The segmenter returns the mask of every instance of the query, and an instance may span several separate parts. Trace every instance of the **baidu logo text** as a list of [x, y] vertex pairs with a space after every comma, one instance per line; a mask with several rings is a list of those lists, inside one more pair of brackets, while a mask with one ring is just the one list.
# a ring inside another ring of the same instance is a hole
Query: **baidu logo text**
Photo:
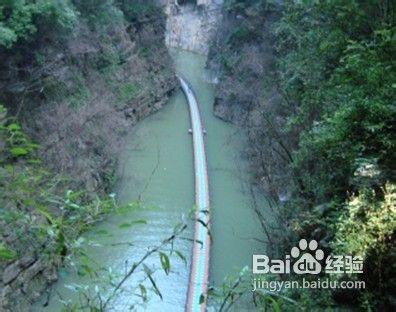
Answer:
[[[288, 274], [292, 272], [299, 274], [309, 274], [316, 275], [322, 272], [322, 261], [325, 257], [324, 251], [318, 248], [318, 242], [315, 240], [310, 240], [309, 242], [305, 239], [301, 239], [298, 244], [298, 246], [293, 247], [290, 252], [290, 255], [286, 255], [284, 259], [271, 259], [265, 255], [253, 255], [253, 274], [265, 274], [269, 273], [282, 274]], [[363, 273], [363, 258], [359, 256], [328, 256], [325, 261], [325, 273]]]

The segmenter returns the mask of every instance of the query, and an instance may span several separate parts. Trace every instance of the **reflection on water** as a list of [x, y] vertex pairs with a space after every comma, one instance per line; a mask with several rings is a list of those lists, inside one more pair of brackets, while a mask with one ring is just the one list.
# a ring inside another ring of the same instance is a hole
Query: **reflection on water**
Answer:
[[[141, 200], [145, 205], [125, 215], [110, 217], [85, 235], [86, 241], [93, 240], [98, 244], [86, 248], [86, 253], [108, 272], [110, 267], [111, 275], [123, 274], [127, 268], [140, 259], [147, 251], [148, 247], [155, 246], [170, 234], [174, 226], [184, 218], [185, 222], [190, 222], [187, 217], [194, 203], [193, 166], [191, 137], [188, 133], [189, 123], [188, 106], [180, 89], [161, 111], [145, 119], [132, 129], [125, 142], [125, 148], [121, 158], [119, 171], [120, 181], [116, 191], [119, 200], [124, 203]], [[207, 82], [204, 67], [206, 58], [192, 53], [180, 51], [171, 51], [178, 71], [191, 83], [199, 101], [204, 126], [207, 130], [206, 143], [211, 193], [212, 229], [213, 242], [211, 264], [211, 282], [217, 284], [221, 283], [225, 275], [238, 272], [241, 267], [250, 264], [253, 251], [262, 252], [259, 245], [251, 238], [259, 236], [259, 225], [252, 210], [247, 182], [248, 178], [246, 161], [241, 157], [245, 144], [245, 138], [238, 128], [213, 117], [212, 110], [214, 96], [213, 85]], [[168, 276], [160, 269], [160, 261], [157, 255], [148, 259], [146, 264], [155, 271], [153, 275], [163, 297], [152, 296], [148, 303], [143, 306], [147, 311], [183, 311], [186, 297], [191, 249], [191, 242], [187, 240], [180, 240], [173, 246], [187, 258], [187, 265], [179, 257], [171, 257], [171, 271]], [[123, 292], [113, 302], [111, 311], [126, 311], [135, 303], [141, 303], [142, 299], [132, 294], [140, 292], [135, 288], [141, 281], [149, 289], [151, 284], [142, 272], [127, 282], [127, 290]], [[78, 283], [96, 285], [96, 280], [81, 277], [69, 271], [64, 270], [54, 288], [64, 299], [77, 300], [75, 292], [66, 286]], [[59, 311], [60, 307], [58, 296], [52, 294], [49, 307], [36, 306], [36, 311]], [[192, 236], [191, 225], [184, 236]], [[140, 304], [138, 310], [143, 310]], [[139, 220], [143, 221], [127, 224]]]

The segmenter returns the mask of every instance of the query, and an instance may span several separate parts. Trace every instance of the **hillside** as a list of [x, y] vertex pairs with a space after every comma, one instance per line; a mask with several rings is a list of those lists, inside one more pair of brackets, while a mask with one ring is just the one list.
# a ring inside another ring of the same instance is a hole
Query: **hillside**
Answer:
[[162, 107], [176, 86], [172, 63], [164, 44], [165, 16], [160, 9], [146, 1], [134, 1], [133, 6], [127, 1], [62, 1], [53, 2], [45, 1], [24, 1], [8, 2], [0, 7], [0, 101], [1, 105], [0, 136], [0, 234], [1, 238], [0, 251], [0, 311], [18, 311], [26, 309], [57, 276], [56, 268], [72, 250], [75, 237], [103, 214], [115, 208], [114, 200], [106, 195], [112, 188], [119, 148], [126, 130], [141, 119]]
[[[366, 281], [366, 290], [346, 291], [295, 291], [288, 294], [309, 310], [319, 307], [359, 306], [363, 309], [391, 309], [395, 303], [392, 293], [395, 288], [394, 267], [395, 246], [393, 241], [396, 221], [395, 200], [395, 140], [394, 136], [395, 100], [395, 4], [387, 1], [277, 1], [255, 0], [247, 1], [229, 0], [224, 3], [224, 16], [209, 54], [208, 65], [219, 74], [214, 111], [217, 116], [242, 126], [249, 133], [250, 143], [249, 156], [255, 176], [254, 184], [270, 201], [278, 215], [278, 228], [269, 234], [277, 243], [276, 255], [286, 255], [294, 243], [303, 238], [317, 240], [326, 252], [336, 254], [350, 254], [364, 258], [365, 275], [352, 277]], [[352, 276], [340, 275], [334, 279], [341, 280]], [[265, 214], [259, 212], [258, 217], [266, 222]]]

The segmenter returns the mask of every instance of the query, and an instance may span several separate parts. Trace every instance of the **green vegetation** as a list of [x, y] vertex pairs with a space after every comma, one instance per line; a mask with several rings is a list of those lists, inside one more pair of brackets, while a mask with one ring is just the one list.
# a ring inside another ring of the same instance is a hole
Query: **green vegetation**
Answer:
[[119, 97], [120, 102], [126, 102], [132, 99], [137, 93], [139, 89], [138, 88], [135, 84], [127, 83], [120, 85], [118, 89]]
[[[287, 2], [283, 16], [274, 28], [277, 42], [279, 81], [283, 93], [295, 102], [294, 113], [287, 117], [285, 130], [299, 129], [298, 145], [293, 152], [293, 158], [290, 164], [299, 180], [297, 186], [299, 212], [293, 217], [297, 220], [308, 213], [308, 221], [299, 229], [300, 235], [307, 235], [313, 224], [318, 224], [318, 229], [323, 230], [323, 237], [327, 236], [334, 253], [350, 254], [363, 256], [365, 260], [365, 280], [368, 284], [367, 290], [359, 296], [361, 304], [382, 308], [390, 304], [391, 289], [395, 286], [392, 274], [394, 268], [387, 266], [394, 262], [395, 247], [391, 240], [394, 234], [396, 217], [393, 167], [395, 163], [395, 141], [393, 124], [395, 119], [396, 71], [394, 60], [396, 49], [394, 33], [395, 29], [395, 8], [388, 1], [331, 1], [321, 2], [309, 1], [305, 3]], [[327, 209], [323, 215], [315, 213], [316, 205], [326, 205]], [[288, 205], [296, 207], [297, 201], [293, 201]]]
[[132, 4], [131, 1], [94, 0], [65, 0], [53, 1], [41, 0], [37, 1], [31, 0], [21, 0], [13, 1], [7, 0], [0, 3], [0, 46], [7, 48], [11, 48], [17, 43], [34, 41], [39, 35], [49, 31], [71, 31], [81, 14], [89, 23], [89, 25], [94, 29], [105, 27], [110, 23], [122, 23], [124, 17], [120, 8], [129, 10], [126, 13], [137, 19], [142, 15], [149, 14], [155, 11], [155, 7], [150, 3], [140, 3]]
[[[24, 134], [16, 121], [6, 117], [4, 108], [0, 106], [2, 113], [0, 120], [0, 137], [4, 144], [0, 150], [0, 186], [2, 191], [0, 198], [0, 222], [1, 226], [0, 261], [11, 261], [31, 253], [39, 252], [48, 256], [49, 263], [63, 261], [62, 259], [72, 251], [72, 247], [79, 234], [106, 213], [115, 210], [116, 204], [113, 197], [102, 200], [98, 198], [91, 199], [83, 192], [68, 190], [64, 193], [63, 189], [68, 182], [65, 178], [52, 174], [45, 169], [37, 157], [37, 145], [32, 143]], [[13, 235], [17, 236], [17, 240], [6, 240]]]
[[9, 0], [0, 2], [0, 46], [7, 48], [11, 48], [18, 42], [32, 41], [44, 28], [48, 29], [55, 28], [61, 30], [71, 29], [76, 19], [76, 13], [68, 0], [52, 1], [41, 0], [37, 1], [29, 0], [19, 0], [15, 1]]
[[229, 40], [228, 38], [228, 42], [232, 45], [237, 45], [241, 43], [242, 42], [246, 43], [247, 42], [255, 39], [255, 33], [249, 29], [245, 26], [241, 26], [241, 27], [236, 28], [234, 32], [231, 34]]
[[[120, 144], [120, 134], [125, 132], [125, 127], [150, 113], [156, 107], [155, 103], [174, 88], [175, 82], [171, 62], [163, 41], [164, 20], [164, 13], [150, 1], [135, 0], [121, 1], [106, 0], [94, 1], [66, 0], [54, 1], [21, 0], [17, 1], [2, 1], [0, 5], [0, 53], [2, 61], [0, 65], [1, 88], [0, 101], [4, 103], [11, 114], [17, 114], [23, 128], [42, 145], [40, 159], [47, 163], [49, 168], [58, 172], [66, 170], [68, 174], [75, 178], [75, 186], [85, 186], [91, 191], [96, 192], [110, 189], [106, 182], [112, 180], [117, 150]], [[154, 80], [152, 72], [156, 73]]]
[[149, 1], [137, 0], [132, 6], [129, 0], [119, 0], [115, 3], [121, 8], [124, 13], [125, 17], [130, 21], [139, 23], [147, 21], [148, 17], [150, 19], [155, 14], [159, 14], [159, 10], [157, 6], [153, 3]]
[[[221, 31], [231, 34], [224, 42], [218, 40], [216, 48], [221, 52], [222, 78], [225, 86], [234, 85], [233, 93], [219, 87], [218, 94], [233, 110], [236, 105], [256, 118], [246, 122], [252, 142], [252, 159], [257, 165], [257, 177], [266, 192], [275, 197], [284, 194], [283, 203], [279, 204], [279, 222], [283, 232], [279, 234], [285, 244], [279, 252], [282, 256], [300, 238], [315, 238], [328, 253], [358, 255], [364, 257], [364, 275], [347, 277], [366, 281], [366, 289], [354, 292], [339, 291], [318, 296], [312, 293], [296, 292], [291, 295], [307, 308], [343, 305], [358, 305], [367, 310], [381, 310], [390, 308], [394, 290], [396, 285], [394, 264], [396, 251], [394, 242], [396, 213], [395, 202], [395, 138], [394, 134], [396, 82], [395, 56], [396, 52], [395, 22], [396, 8], [394, 2], [369, 0], [359, 1], [331, 0], [327, 1], [286, 1], [280, 6], [276, 2], [260, 0], [248, 1], [228, 0], [225, 5], [229, 13], [239, 16], [240, 21]], [[253, 42], [244, 29], [256, 34]], [[267, 45], [275, 46], [272, 52], [267, 50]], [[257, 120], [262, 123], [257, 128]]]
[[[158, 99], [165, 101], [176, 83], [170, 59], [163, 41], [164, 14], [152, 1], [134, 0], [123, 1], [113, 0], [5, 0], [0, 2], [0, 101], [4, 106], [0, 106], [0, 272], [9, 276], [0, 278], [0, 310], [26, 310], [56, 277], [56, 269], [67, 262], [74, 253], [80, 254], [80, 234], [106, 214], [120, 209], [113, 196], [108, 196], [116, 180], [115, 173], [119, 149], [127, 128], [160, 106]], [[162, 263], [167, 265], [166, 258], [162, 255]]]

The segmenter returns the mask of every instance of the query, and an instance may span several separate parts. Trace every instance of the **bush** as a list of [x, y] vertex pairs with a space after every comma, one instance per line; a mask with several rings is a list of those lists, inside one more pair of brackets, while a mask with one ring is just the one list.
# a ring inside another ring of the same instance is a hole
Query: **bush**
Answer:
[[[63, 177], [55, 175], [45, 169], [36, 157], [36, 146], [25, 135], [18, 123], [11, 119], [6, 118], [5, 109], [0, 105], [0, 141], [4, 140], [5, 144], [0, 147], [0, 261], [11, 261], [30, 252], [46, 255], [52, 258], [64, 257], [67, 253], [72, 252], [72, 247], [79, 234], [100, 218], [104, 214], [114, 210], [117, 206], [113, 197], [95, 198], [89, 197], [83, 192], [62, 189], [67, 180]], [[6, 241], [5, 237], [16, 237], [10, 242]]]
[[396, 282], [394, 274], [394, 264], [396, 260], [396, 247], [393, 242], [396, 228], [396, 210], [395, 206], [396, 198], [396, 188], [395, 184], [387, 183], [382, 190], [380, 196], [384, 196], [382, 200], [378, 200], [378, 195], [373, 190], [368, 188], [360, 190], [359, 195], [355, 195], [350, 198], [345, 205], [344, 209], [335, 223], [334, 228], [335, 235], [332, 246], [335, 254], [347, 254], [355, 256], [361, 256], [364, 260], [364, 272], [363, 277], [354, 275], [348, 277], [351, 279], [364, 279], [366, 283], [366, 291], [361, 298], [362, 304], [364, 304], [369, 308], [385, 309], [392, 304], [389, 294], [393, 293]]
[[68, 0], [51, 1], [39, 0], [41, 1], [25, 0], [19, 1], [3, 1], [0, 7], [0, 46], [9, 49], [18, 41], [30, 41], [34, 39], [37, 32], [41, 30], [62, 29], [71, 29], [76, 18], [76, 13]]
[[[388, 1], [362, 0], [331, 0], [327, 1], [309, 0], [287, 0], [273, 7], [273, 1], [257, 0], [248, 1], [228, 0], [224, 2], [228, 17], [217, 39], [216, 46], [221, 73], [216, 105], [230, 106], [227, 110], [221, 106], [219, 113], [247, 126], [251, 142], [250, 153], [259, 185], [279, 203], [279, 231], [273, 231], [270, 236], [280, 235], [283, 249], [288, 252], [292, 241], [302, 238], [319, 240], [325, 252], [336, 253], [343, 251], [364, 256], [366, 271], [365, 280], [371, 281], [368, 290], [354, 293], [354, 305], [359, 299], [362, 308], [389, 309], [396, 282], [391, 277], [394, 272], [394, 210], [395, 154], [394, 121], [396, 117], [394, 102], [396, 93], [395, 42], [395, 4]], [[308, 309], [339, 304], [338, 298], [329, 292], [322, 298], [308, 291], [300, 296], [301, 303]], [[241, 121], [241, 111], [246, 112], [247, 121]], [[270, 25], [272, 37], [268, 35], [267, 26]]]
[[[395, 146], [393, 122], [396, 116], [394, 106], [396, 72], [392, 55], [396, 54], [393, 35], [394, 23], [394, 8], [381, 1], [333, 1], [288, 1], [281, 19], [275, 24], [274, 33], [277, 39], [277, 59], [279, 83], [282, 93], [288, 97], [286, 103], [294, 113], [286, 116], [286, 129], [291, 134], [297, 129], [297, 144], [294, 148], [289, 166], [294, 174], [295, 195], [288, 206], [299, 206], [299, 211], [294, 211], [295, 225], [301, 218], [309, 220], [298, 228], [298, 235], [319, 235], [325, 243], [329, 243], [334, 253], [361, 255], [364, 259], [366, 268], [365, 277], [370, 285], [366, 292], [362, 291], [359, 297], [363, 305], [381, 309], [390, 305], [389, 296], [396, 282], [391, 279], [392, 269], [387, 265], [392, 262], [393, 239], [395, 224], [394, 197], [394, 154]], [[379, 281], [377, 276], [382, 276], [383, 280]]]

